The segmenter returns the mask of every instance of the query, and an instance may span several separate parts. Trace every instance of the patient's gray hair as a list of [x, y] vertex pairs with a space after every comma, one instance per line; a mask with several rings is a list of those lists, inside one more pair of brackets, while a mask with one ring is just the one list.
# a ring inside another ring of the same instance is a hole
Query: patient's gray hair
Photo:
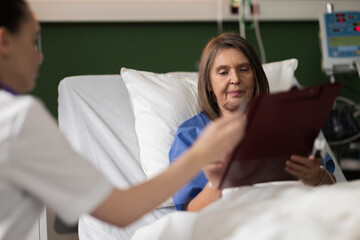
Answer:
[[199, 68], [198, 94], [200, 109], [210, 120], [214, 120], [220, 117], [221, 113], [215, 96], [211, 90], [211, 84], [210, 75], [214, 60], [217, 55], [222, 49], [229, 48], [235, 48], [244, 54], [248, 59], [254, 74], [254, 91], [253, 96], [254, 96], [260, 93], [269, 93], [269, 84], [261, 63], [255, 51], [249, 42], [236, 33], [224, 33], [214, 38], [207, 44], [202, 53]]

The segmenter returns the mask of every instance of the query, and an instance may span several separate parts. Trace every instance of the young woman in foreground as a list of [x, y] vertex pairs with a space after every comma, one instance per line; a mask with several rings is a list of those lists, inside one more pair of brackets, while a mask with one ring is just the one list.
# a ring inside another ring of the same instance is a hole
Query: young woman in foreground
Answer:
[[163, 173], [149, 181], [126, 190], [116, 189], [92, 166], [72, 149], [58, 130], [56, 122], [36, 98], [23, 95], [34, 88], [39, 66], [43, 57], [37, 44], [40, 36], [40, 25], [24, 0], [1, 0], [0, 5], [0, 207], [0, 239], [24, 239], [41, 212], [44, 204], [51, 208], [67, 223], [75, 223], [82, 213], [89, 213], [99, 219], [118, 226], [125, 226], [153, 209], [172, 195], [183, 185], [189, 181], [207, 164], [214, 162], [227, 152], [231, 151], [236, 144], [241, 140], [245, 122], [243, 118], [236, 114], [219, 119], [208, 126], [190, 149], [183, 154]]

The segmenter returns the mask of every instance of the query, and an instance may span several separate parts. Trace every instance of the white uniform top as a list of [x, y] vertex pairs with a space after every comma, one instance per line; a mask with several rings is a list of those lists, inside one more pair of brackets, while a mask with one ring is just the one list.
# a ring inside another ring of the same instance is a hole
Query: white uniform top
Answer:
[[24, 239], [40, 214], [44, 204], [53, 209], [66, 223], [75, 223], [80, 215], [93, 210], [110, 194], [112, 186], [99, 172], [71, 148], [59, 131], [56, 123], [40, 102], [31, 96], [14, 96], [0, 88], [0, 239]]

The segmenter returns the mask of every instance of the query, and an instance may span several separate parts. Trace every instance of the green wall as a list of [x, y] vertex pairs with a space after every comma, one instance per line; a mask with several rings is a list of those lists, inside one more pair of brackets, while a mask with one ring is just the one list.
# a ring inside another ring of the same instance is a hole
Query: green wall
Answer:
[[[217, 25], [213, 22], [195, 22], [190, 23], [41, 23], [42, 31], [43, 51], [45, 55], [45, 60], [41, 68], [37, 87], [33, 93], [44, 101], [53, 115], [57, 118], [57, 88], [60, 81], [67, 76], [95, 74], [118, 74], [121, 67], [125, 67], [156, 72], [181, 71], [195, 71], [202, 49], [209, 39], [217, 34]], [[321, 58], [319, 47], [317, 22], [261, 22], [260, 26], [268, 62], [282, 60], [290, 58], [296, 58], [300, 61], [295, 75], [302, 85], [311, 85], [328, 82], [329, 78], [322, 73], [320, 64]], [[356, 101], [360, 101], [360, 81], [355, 76], [340, 76], [345, 85], [342, 94], [348, 96]], [[238, 31], [238, 23], [224, 23], [224, 31]], [[257, 45], [254, 30], [248, 29], [247, 38], [257, 49]]]

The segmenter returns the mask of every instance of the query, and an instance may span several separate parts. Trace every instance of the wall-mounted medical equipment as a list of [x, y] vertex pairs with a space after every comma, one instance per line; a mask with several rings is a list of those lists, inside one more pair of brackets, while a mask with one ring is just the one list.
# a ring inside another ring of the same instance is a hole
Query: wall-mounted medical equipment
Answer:
[[354, 11], [344, 11], [340, 12], [322, 13], [319, 19], [320, 29], [320, 35], [322, 55], [322, 68], [325, 73], [330, 76], [340, 73], [348, 73], [357, 71], [357, 66], [360, 61], [360, 12]]
[[[259, 0], [224, 0], [230, 3], [230, 11], [232, 15], [237, 15], [239, 24], [239, 35], [246, 39], [246, 29], [251, 30], [255, 30], [255, 33], [260, 53], [260, 57], [263, 64], [266, 63], [266, 56], [264, 47], [260, 31], [259, 22], [260, 7], [258, 1]], [[222, 6], [222, 0], [218, 0], [218, 28], [220, 34], [222, 31], [222, 16], [219, 12], [223, 10], [219, 6]], [[249, 26], [245, 24], [245, 17], [246, 13], [251, 16], [250, 22]]]
[[240, 0], [231, 0], [230, 3], [231, 3], [231, 7], [230, 10], [231, 8], [231, 13], [234, 13], [232, 14], [238, 13], [239, 1]]

